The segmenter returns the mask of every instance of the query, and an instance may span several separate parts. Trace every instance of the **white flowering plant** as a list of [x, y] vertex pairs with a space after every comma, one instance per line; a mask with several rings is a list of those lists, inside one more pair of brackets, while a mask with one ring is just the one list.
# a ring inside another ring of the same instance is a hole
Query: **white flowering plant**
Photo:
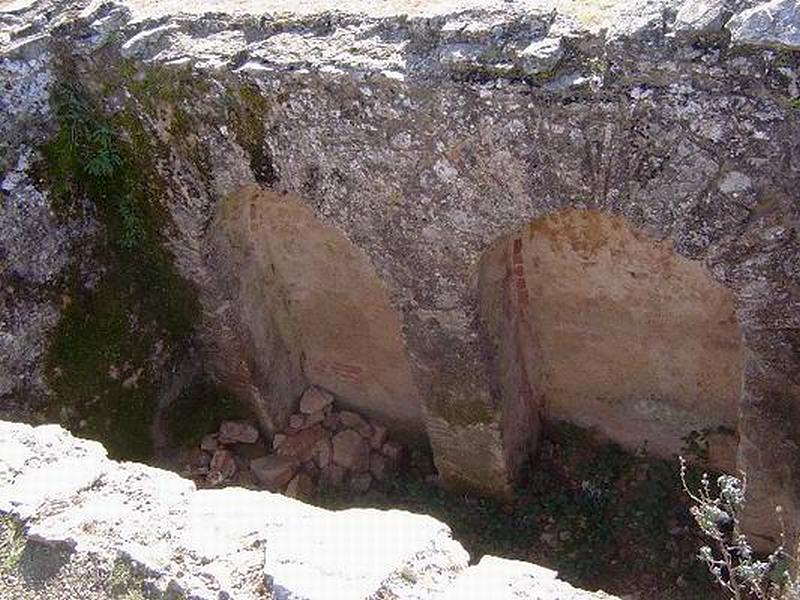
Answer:
[[[685, 491], [693, 502], [690, 511], [701, 531], [711, 544], [700, 547], [698, 558], [704, 563], [715, 580], [734, 600], [800, 600], [800, 578], [797, 574], [798, 550], [793, 553], [788, 552], [783, 542], [766, 557], [757, 557], [740, 526], [740, 517], [745, 501], [746, 477], [739, 478], [724, 474], [718, 477], [714, 487], [708, 474], [702, 474], [698, 490], [692, 491], [687, 482], [687, 463], [681, 458], [681, 481]], [[780, 518], [781, 510], [779, 506], [777, 512]]]

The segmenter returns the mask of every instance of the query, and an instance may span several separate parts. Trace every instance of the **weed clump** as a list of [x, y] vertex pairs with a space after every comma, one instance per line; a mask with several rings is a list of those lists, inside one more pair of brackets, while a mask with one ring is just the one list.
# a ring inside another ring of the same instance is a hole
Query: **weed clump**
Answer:
[[741, 529], [740, 516], [745, 503], [746, 479], [723, 474], [716, 478], [715, 485], [707, 474], [703, 474], [698, 485], [692, 486], [687, 482], [687, 465], [681, 458], [681, 479], [684, 490], [693, 503], [690, 511], [700, 530], [711, 544], [700, 547], [698, 558], [704, 564], [719, 586], [734, 600], [800, 600], [800, 578], [797, 574], [798, 559], [800, 555], [800, 545], [793, 554], [782, 543], [764, 558], [759, 558]]

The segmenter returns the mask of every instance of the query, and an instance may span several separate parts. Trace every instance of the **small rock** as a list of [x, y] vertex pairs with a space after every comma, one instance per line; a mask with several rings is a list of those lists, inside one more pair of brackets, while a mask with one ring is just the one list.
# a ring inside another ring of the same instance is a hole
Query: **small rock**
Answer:
[[380, 451], [380, 450], [387, 439], [387, 429], [381, 425], [373, 424], [372, 427], [372, 434], [370, 437], [370, 444], [372, 449]]
[[331, 440], [326, 436], [318, 441], [315, 445], [313, 454], [317, 465], [322, 469], [326, 468], [331, 463], [333, 451]]
[[358, 431], [368, 426], [368, 423], [357, 413], [350, 411], [343, 411], [339, 414], [342, 424], [346, 427]]
[[386, 477], [387, 472], [386, 459], [383, 455], [377, 452], [372, 452], [370, 455], [370, 462], [369, 471], [373, 478], [378, 481], [383, 481]]
[[387, 460], [387, 467], [389, 471], [397, 471], [401, 466], [404, 456], [404, 449], [399, 443], [392, 441], [386, 441], [381, 448], [381, 452]]
[[369, 445], [366, 441], [358, 432], [351, 429], [347, 429], [340, 432], [334, 436], [332, 441], [334, 462], [340, 466], [358, 472], [365, 472], [369, 469], [370, 453]]
[[301, 414], [292, 414], [289, 419], [289, 427], [297, 430], [302, 429], [305, 422], [305, 416]]
[[321, 411], [309, 414], [305, 419], [305, 422], [302, 428], [308, 428], [315, 425], [323, 422], [326, 416], [324, 412]]
[[273, 455], [269, 455], [264, 457], [256, 459], [250, 461], [250, 469], [258, 482], [270, 491], [277, 491], [289, 482], [294, 476], [296, 469], [296, 462], [290, 458], [282, 456]]
[[219, 442], [223, 444], [244, 443], [253, 443], [257, 441], [258, 437], [258, 429], [250, 423], [243, 421], [226, 421], [221, 424], [219, 431]]
[[276, 451], [280, 455], [294, 458], [298, 462], [305, 462], [311, 459], [313, 455], [315, 447], [318, 441], [329, 436], [328, 432], [320, 425], [316, 425], [312, 427], [289, 435]]
[[350, 489], [356, 493], [366, 493], [369, 489], [373, 480], [369, 473], [354, 473], [350, 481]]
[[301, 399], [299, 408], [301, 413], [308, 414], [312, 414], [316, 412], [323, 412], [325, 408], [333, 404], [334, 400], [333, 396], [328, 392], [315, 386], [310, 386], [304, 393]]
[[285, 491], [285, 495], [295, 498], [308, 500], [314, 497], [316, 491], [314, 483], [310, 476], [302, 472], [296, 475], [289, 483]]
[[236, 473], [236, 464], [234, 455], [231, 451], [224, 449], [218, 449], [212, 457], [208, 473], [206, 477], [206, 482], [210, 485], [215, 486], [231, 479]]
[[219, 446], [218, 435], [214, 433], [210, 434], [207, 434], [202, 438], [200, 446], [201, 449], [208, 452], [213, 452], [217, 450]]
[[342, 428], [342, 424], [341, 419], [338, 413], [331, 413], [326, 415], [323, 421], [323, 426], [327, 429], [333, 432], [338, 432]]
[[272, 444], [272, 448], [275, 449], [279, 448], [282, 444], [287, 438], [287, 435], [280, 433], [276, 433], [273, 437]]

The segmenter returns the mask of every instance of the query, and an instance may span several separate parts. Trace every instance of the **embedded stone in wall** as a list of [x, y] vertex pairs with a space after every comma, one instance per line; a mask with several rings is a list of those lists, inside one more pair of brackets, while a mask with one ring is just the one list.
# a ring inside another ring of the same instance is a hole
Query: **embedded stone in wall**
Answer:
[[[484, 318], [509, 366], [497, 370], [504, 393], [504, 411], [527, 411], [597, 429], [611, 439], [667, 457], [685, 451], [689, 438], [697, 437], [715, 467], [735, 471], [739, 403], [742, 392], [742, 342], [731, 292], [713, 280], [701, 264], [676, 255], [670, 241], [655, 241], [632, 227], [623, 218], [594, 211], [567, 210], [538, 220], [497, 242], [482, 262], [481, 301]], [[504, 433], [514, 433], [512, 422]]]
[[[397, 312], [391, 308], [387, 292], [367, 257], [338, 230], [320, 221], [306, 204], [295, 197], [249, 187], [227, 198], [220, 206], [211, 237], [220, 276], [237, 279], [224, 287], [229, 288], [231, 312], [238, 321], [238, 330], [257, 350], [242, 360], [256, 363], [258, 372], [269, 373], [268, 382], [255, 382], [266, 394], [290, 371], [272, 363], [277, 346], [291, 349], [290, 356], [303, 356], [303, 373], [308, 381], [334, 393], [341, 405], [388, 424], [396, 433], [420, 437], [424, 435], [418, 390], [412, 376]], [[326, 392], [312, 387], [301, 400], [300, 413], [290, 425], [298, 429], [300, 420], [322, 408], [331, 401]], [[275, 430], [283, 428], [289, 406], [286, 397], [272, 398], [262, 409], [273, 412]], [[287, 387], [279, 382], [278, 389]]]

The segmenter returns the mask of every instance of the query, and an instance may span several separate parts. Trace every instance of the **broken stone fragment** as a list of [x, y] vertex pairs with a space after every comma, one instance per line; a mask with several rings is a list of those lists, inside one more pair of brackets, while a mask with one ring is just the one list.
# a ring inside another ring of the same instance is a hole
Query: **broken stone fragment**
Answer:
[[234, 454], [230, 451], [225, 449], [218, 449], [212, 457], [206, 481], [209, 485], [214, 486], [219, 485], [231, 479], [236, 473], [237, 468]]
[[289, 435], [276, 451], [278, 454], [296, 459], [297, 462], [305, 462], [311, 459], [313, 455], [315, 447], [318, 441], [330, 435], [321, 425], [316, 425]]
[[294, 498], [307, 500], [313, 498], [316, 492], [316, 487], [313, 481], [309, 475], [303, 472], [300, 472], [292, 478], [285, 491], [285, 495]]
[[306, 414], [312, 414], [316, 412], [322, 412], [328, 407], [332, 405], [334, 401], [333, 397], [330, 393], [315, 386], [310, 386], [304, 393], [301, 399], [299, 408], [301, 413]]
[[387, 429], [381, 425], [373, 424], [372, 427], [372, 433], [370, 437], [370, 445], [372, 449], [380, 451], [380, 450], [387, 439]]
[[250, 423], [243, 421], [226, 421], [221, 424], [219, 431], [219, 442], [223, 444], [246, 443], [254, 443], [258, 438], [258, 429]]
[[339, 416], [344, 427], [359, 431], [369, 425], [365, 419], [355, 412], [349, 411], [341, 411]]
[[290, 458], [276, 455], [269, 455], [267, 456], [250, 461], [250, 469], [257, 481], [268, 490], [273, 491], [277, 491], [289, 482], [294, 476], [296, 469], [296, 462]]
[[287, 439], [287, 435], [280, 433], [278, 433], [273, 436], [272, 446], [273, 450], [279, 448], [283, 442]]
[[356, 473], [351, 477], [350, 484], [350, 488], [353, 492], [361, 494], [366, 493], [369, 489], [373, 480], [369, 473]]
[[301, 414], [292, 414], [289, 419], [289, 428], [297, 430], [302, 429], [305, 423], [305, 416]]
[[218, 440], [218, 435], [214, 433], [212, 434], [208, 434], [204, 436], [201, 441], [200, 448], [205, 451], [209, 452], [213, 452], [217, 450], [219, 445]]
[[369, 462], [370, 450], [368, 442], [356, 431], [348, 429], [337, 433], [332, 440], [333, 450], [333, 459], [335, 463], [344, 468], [358, 472], [366, 472], [369, 468]]

